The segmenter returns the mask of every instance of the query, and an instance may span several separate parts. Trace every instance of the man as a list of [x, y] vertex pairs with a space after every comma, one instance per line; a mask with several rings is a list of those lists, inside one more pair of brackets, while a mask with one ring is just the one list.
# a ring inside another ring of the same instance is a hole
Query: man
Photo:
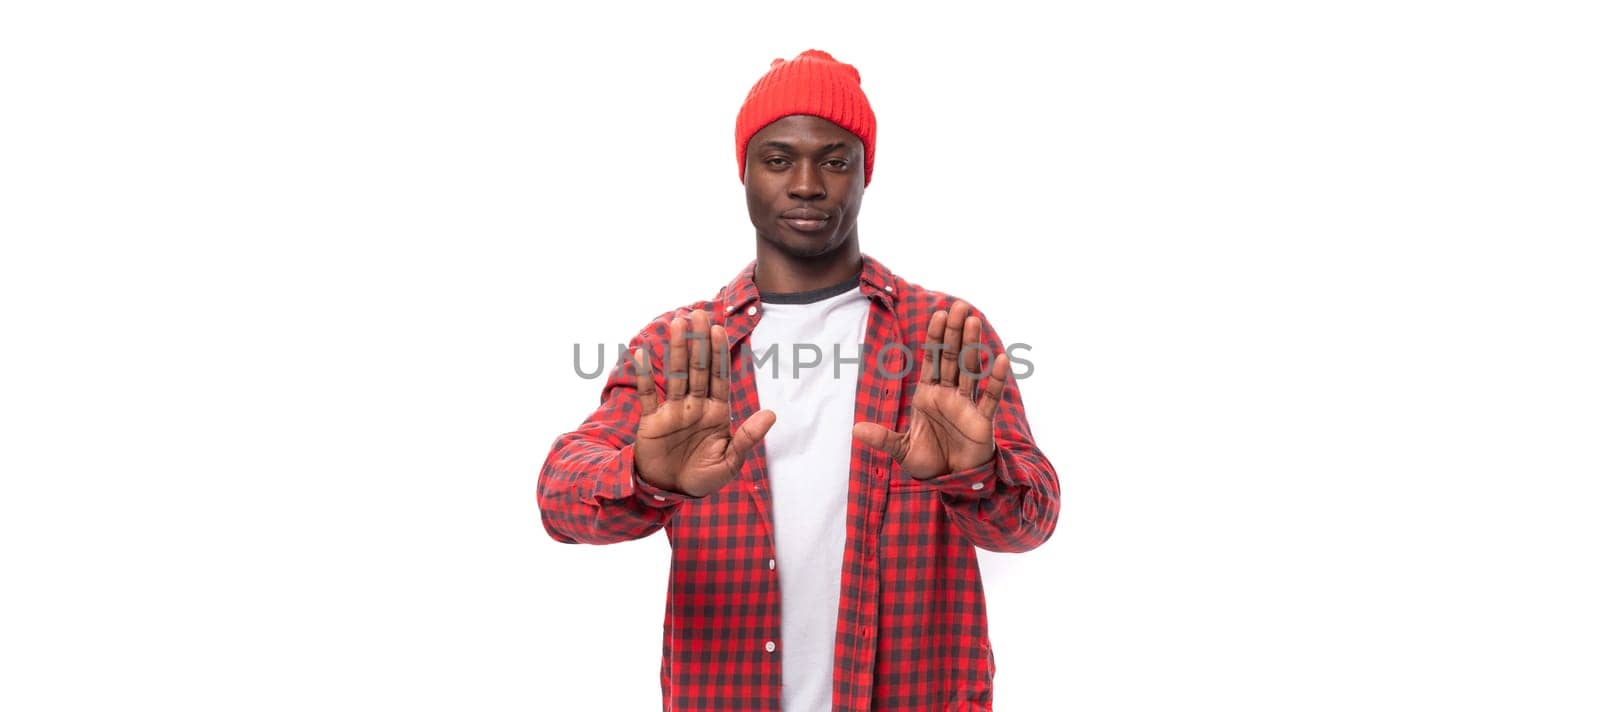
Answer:
[[873, 168], [876, 123], [855, 68], [815, 49], [788, 61], [778, 59], [750, 91], [736, 121], [736, 148], [756, 240], [755, 260], [713, 297], [660, 315], [631, 340], [631, 359], [611, 371], [597, 411], [555, 442], [538, 478], [543, 526], [560, 542], [601, 544], [636, 539], [665, 528], [672, 550], [661, 672], [665, 710], [990, 710], [994, 672], [975, 546], [1004, 553], [1031, 550], [1051, 537], [1061, 498], [1054, 468], [1034, 443], [1005, 348], [983, 315], [966, 303], [907, 281], [859, 250], [856, 217]]

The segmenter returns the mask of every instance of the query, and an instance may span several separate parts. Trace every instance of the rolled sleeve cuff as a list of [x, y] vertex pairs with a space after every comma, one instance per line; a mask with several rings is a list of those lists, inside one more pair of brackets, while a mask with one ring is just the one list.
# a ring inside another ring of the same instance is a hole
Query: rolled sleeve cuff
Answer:
[[997, 451], [996, 456], [977, 466], [937, 476], [923, 480], [924, 484], [937, 490], [943, 495], [956, 500], [980, 500], [991, 496], [999, 479], [997, 469], [999, 460]]

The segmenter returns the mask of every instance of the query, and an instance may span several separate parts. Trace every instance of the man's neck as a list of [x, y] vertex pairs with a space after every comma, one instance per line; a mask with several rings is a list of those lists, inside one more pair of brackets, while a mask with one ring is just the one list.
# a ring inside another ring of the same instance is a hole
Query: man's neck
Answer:
[[753, 278], [760, 291], [772, 293], [790, 293], [812, 291], [836, 285], [859, 273], [862, 265], [858, 244], [853, 238], [829, 254], [811, 259], [795, 258], [763, 242], [758, 239], [756, 266]]

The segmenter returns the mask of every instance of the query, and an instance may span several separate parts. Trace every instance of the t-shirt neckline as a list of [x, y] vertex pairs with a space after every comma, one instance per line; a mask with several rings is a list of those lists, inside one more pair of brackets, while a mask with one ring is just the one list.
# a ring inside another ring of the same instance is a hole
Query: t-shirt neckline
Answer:
[[852, 277], [836, 284], [816, 289], [797, 292], [769, 292], [758, 290], [758, 294], [761, 301], [768, 304], [808, 304], [817, 302], [841, 295], [859, 287], [861, 274], [860, 269]]

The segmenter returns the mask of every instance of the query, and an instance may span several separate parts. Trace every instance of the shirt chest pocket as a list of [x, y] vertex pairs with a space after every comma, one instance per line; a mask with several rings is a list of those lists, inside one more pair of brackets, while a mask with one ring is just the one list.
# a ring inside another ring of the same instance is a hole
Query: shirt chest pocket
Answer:
[[937, 491], [923, 481], [903, 472], [898, 464], [891, 461], [887, 466], [887, 477], [889, 492], [891, 496], [899, 495], [904, 496], [920, 493], [931, 493]]

